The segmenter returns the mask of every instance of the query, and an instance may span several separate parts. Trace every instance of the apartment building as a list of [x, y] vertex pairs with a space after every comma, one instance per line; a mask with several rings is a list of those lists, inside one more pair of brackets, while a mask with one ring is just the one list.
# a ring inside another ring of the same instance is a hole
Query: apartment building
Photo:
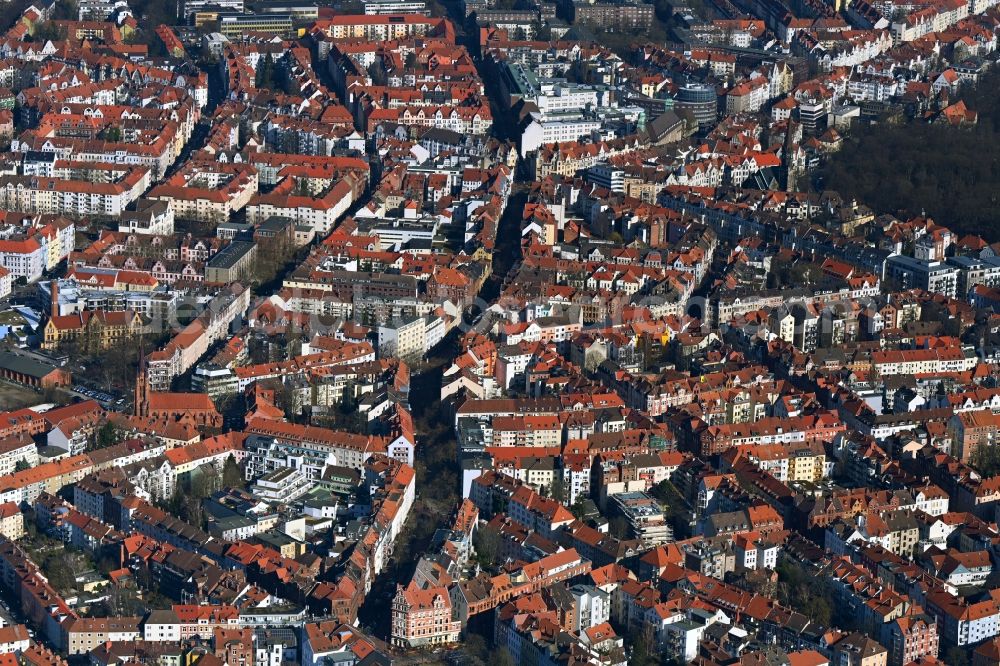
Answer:
[[120, 214], [118, 232], [154, 235], [171, 235], [174, 231], [174, 211], [168, 202], [145, 199], [138, 199], [127, 209]]
[[24, 522], [24, 515], [21, 511], [18, 505], [12, 502], [7, 502], [0, 505], [0, 535], [10, 540], [15, 541], [23, 537], [25, 533]]
[[349, 209], [355, 199], [355, 191], [350, 180], [344, 179], [329, 187], [319, 196], [303, 195], [292, 192], [296, 184], [291, 178], [283, 180], [272, 192], [255, 196], [250, 202], [247, 208], [247, 220], [253, 224], [260, 224], [273, 217], [292, 219], [296, 225], [304, 225], [312, 229], [315, 234], [327, 235], [340, 219]]
[[313, 29], [318, 31], [335, 40], [359, 39], [369, 41], [390, 41], [425, 36], [443, 29], [444, 19], [434, 19], [414, 14], [394, 14], [390, 15], [346, 15], [316, 22]]
[[562, 444], [563, 434], [563, 427], [557, 416], [532, 415], [509, 417], [499, 416], [492, 418], [492, 446], [507, 447], [558, 447]]
[[952, 434], [953, 447], [952, 452], [955, 457], [964, 462], [968, 461], [980, 446], [991, 447], [996, 446], [1000, 429], [1000, 415], [989, 409], [966, 411], [954, 414], [951, 418], [948, 425], [949, 429]]
[[759, 112], [769, 99], [769, 81], [764, 77], [759, 77], [738, 84], [728, 91], [726, 98], [726, 114], [754, 113]]
[[574, 21], [578, 23], [595, 25], [620, 30], [646, 30], [652, 25], [653, 17], [653, 6], [640, 2], [622, 2], [618, 3], [602, 2], [584, 2], [577, 1], [573, 3], [575, 16]]
[[150, 169], [142, 167], [127, 168], [117, 165], [74, 163], [64, 163], [62, 168], [57, 161], [57, 169], [66, 175], [49, 178], [34, 176], [0, 176], [0, 205], [3, 209], [31, 213], [44, 213], [80, 217], [88, 216], [117, 217], [150, 186]]
[[169, 202], [176, 217], [216, 224], [228, 220], [231, 214], [243, 209], [257, 192], [258, 183], [256, 168], [243, 164], [197, 163], [187, 167], [151, 190], [147, 198]]
[[34, 282], [40, 278], [47, 265], [48, 253], [35, 237], [29, 237], [21, 239], [0, 239], [0, 265], [15, 279], [23, 277], [29, 282]]
[[248, 477], [255, 478], [281, 468], [289, 466], [289, 459], [298, 461], [297, 468], [305, 472], [308, 478], [314, 480], [321, 477], [324, 469], [329, 463], [362, 471], [368, 458], [377, 453], [386, 453], [388, 443], [382, 438], [261, 419], [254, 419], [247, 424], [246, 432], [256, 436], [246, 439]]
[[655, 498], [644, 492], [627, 492], [609, 496], [609, 509], [625, 518], [634, 537], [641, 540], [647, 547], [654, 547], [664, 544], [673, 540], [673, 530], [666, 520], [662, 507]]
[[411, 316], [378, 327], [378, 349], [380, 358], [421, 359], [427, 350], [426, 337], [426, 321], [423, 317]]
[[208, 350], [212, 344], [228, 336], [231, 323], [247, 312], [250, 301], [250, 291], [237, 282], [211, 300], [207, 305], [204, 312], [170, 340], [163, 348], [148, 355], [146, 361], [146, 377], [152, 391], [169, 391], [173, 378], [182, 374], [195, 365]]
[[871, 353], [871, 363], [878, 374], [883, 377], [894, 375], [911, 375], [923, 373], [932, 373], [965, 372], [975, 367], [979, 360], [971, 347], [948, 347], [939, 349], [912, 349], [877, 351]]
[[457, 642], [461, 631], [461, 622], [452, 619], [452, 604], [446, 587], [433, 587], [421, 590], [412, 580], [407, 587], [399, 587], [392, 603], [391, 641], [393, 645], [404, 647], [430, 646]]
[[1000, 608], [994, 599], [989, 598], [979, 601], [969, 601], [961, 599], [945, 591], [931, 591], [926, 598], [927, 612], [936, 618], [939, 632], [942, 642], [947, 645], [962, 647], [979, 643], [997, 636], [1000, 631]]
[[903, 255], [896, 255], [889, 258], [886, 264], [886, 278], [895, 281], [901, 289], [918, 288], [952, 297], [956, 297], [960, 272], [958, 267], [942, 261], [915, 258]]
[[444, 129], [465, 134], [481, 135], [488, 134], [493, 124], [492, 114], [488, 104], [482, 104], [478, 106], [457, 106], [453, 105], [435, 106], [407, 106], [374, 110], [367, 116], [367, 130], [369, 135], [375, 134], [383, 123], [388, 123]]
[[364, 3], [364, 13], [367, 15], [416, 15], [429, 16], [425, 0], [366, 0]]
[[71, 655], [89, 654], [97, 646], [107, 642], [122, 642], [135, 641], [141, 639], [140, 625], [141, 617], [98, 617], [96, 618], [78, 618], [71, 621], [65, 628], [66, 638], [65, 643], [67, 651]]

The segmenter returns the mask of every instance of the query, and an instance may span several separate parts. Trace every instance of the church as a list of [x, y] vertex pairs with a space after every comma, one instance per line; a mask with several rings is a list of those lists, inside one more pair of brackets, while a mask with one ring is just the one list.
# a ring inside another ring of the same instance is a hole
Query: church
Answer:
[[136, 416], [168, 423], [180, 423], [193, 425], [200, 431], [221, 429], [223, 422], [222, 416], [216, 408], [211, 398], [206, 394], [150, 391], [146, 373], [146, 358], [142, 356], [135, 384], [134, 408]]

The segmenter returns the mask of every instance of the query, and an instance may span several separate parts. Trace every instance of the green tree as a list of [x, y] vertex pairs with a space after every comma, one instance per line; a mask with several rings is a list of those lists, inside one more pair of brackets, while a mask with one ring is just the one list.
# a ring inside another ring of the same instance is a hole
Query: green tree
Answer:
[[133, 387], [138, 367], [138, 339], [125, 344], [119, 345], [98, 355], [100, 379], [108, 390], [121, 390], [131, 392]]
[[255, 74], [255, 85], [259, 88], [274, 88], [274, 83], [275, 67], [273, 58], [270, 53], [267, 53], [264, 59], [259, 62], [257, 70]]
[[955, 646], [948, 649], [943, 661], [950, 666], [969, 666], [969, 660], [966, 651], [959, 647]]
[[628, 521], [622, 516], [613, 516], [609, 522], [609, 532], [612, 537], [619, 539], [626, 539], [630, 537], [631, 533], [630, 527]]
[[56, 404], [62, 406], [68, 404], [68, 395], [58, 387], [52, 386], [46, 386], [42, 392], [42, 398], [43, 402]]
[[972, 467], [979, 471], [984, 477], [991, 477], [1000, 474], [1000, 447], [985, 445], [979, 445], [973, 451], [969, 461]]
[[206, 463], [193, 470], [190, 476], [188, 495], [201, 500], [210, 496], [219, 489], [222, 480], [215, 466], [210, 463]]
[[656, 17], [661, 21], [665, 23], [671, 21], [673, 14], [673, 8], [668, 0], [657, 0], [653, 3]]
[[368, 65], [367, 72], [372, 81], [373, 85], [385, 85], [387, 80], [386, 74], [381, 62], [380, 61], [376, 61]]
[[824, 626], [836, 625], [842, 628], [852, 628], [856, 623], [856, 619], [842, 613], [836, 618], [828, 601], [831, 594], [827, 581], [823, 579], [818, 580], [793, 561], [784, 559], [776, 566], [779, 577], [778, 601], [805, 615], [814, 621]]
[[830, 626], [832, 618], [832, 611], [829, 602], [825, 598], [815, 595], [810, 595], [802, 605], [801, 612], [813, 621], [818, 623], [822, 626]]
[[242, 471], [234, 456], [230, 455], [224, 462], [222, 483], [224, 487], [231, 488], [244, 488], [246, 484], [244, 476]]
[[500, 538], [496, 531], [488, 527], [484, 527], [476, 531], [473, 544], [477, 561], [482, 569], [490, 570], [497, 565], [497, 561], [500, 543]]
[[675, 536], [687, 535], [690, 526], [688, 520], [690, 510], [686, 501], [670, 480], [665, 479], [651, 489], [651, 493], [661, 504], [666, 519], [673, 527]]
[[628, 662], [631, 666], [652, 666], [658, 663], [655, 646], [653, 646], [649, 636], [640, 631], [633, 631], [629, 636], [629, 642], [631, 646], [631, 652]]
[[73, 588], [76, 580], [74, 571], [75, 569], [71, 558], [67, 552], [63, 551], [57, 551], [49, 554], [44, 561], [42, 568], [52, 587], [61, 593], [65, 593]]
[[93, 449], [103, 449], [118, 443], [122, 438], [124, 434], [122, 430], [114, 423], [110, 421], [105, 421], [95, 434], [94, 440]]
[[549, 489], [549, 496], [561, 503], [565, 503], [566, 499], [565, 494], [565, 483], [561, 474], [557, 471], [553, 476], [553, 480], [550, 488]]
[[995, 93], [1000, 83], [1000, 73], [990, 72], [982, 77], [978, 85], [960, 93], [967, 107], [979, 113], [978, 124], [955, 127], [949, 124], [926, 123], [919, 119], [908, 123], [875, 123], [856, 127], [837, 153], [830, 158], [822, 170], [822, 187], [839, 192], [846, 199], [853, 199], [872, 207], [876, 213], [889, 213], [903, 218], [924, 213], [961, 234], [974, 232], [993, 242], [1000, 237], [1000, 199], [994, 195], [1000, 185], [1000, 170], [993, 159], [982, 159], [983, 155], [996, 155], [1000, 149], [1000, 106]]
[[59, 41], [66, 39], [66, 33], [64, 29], [57, 27], [55, 23], [49, 22], [45, 22], [36, 26], [32, 35], [35, 42], [43, 43], [49, 41]]
[[21, 459], [15, 462], [15, 472], [24, 471], [31, 468], [31, 466], [25, 459]]
[[301, 416], [301, 406], [296, 398], [295, 392], [292, 387], [282, 383], [276, 388], [275, 399], [276, 406], [283, 410], [287, 418], [292, 421], [295, 421], [297, 417]]
[[497, 650], [492, 651], [488, 662], [489, 666], [515, 666], [515, 662], [508, 649], [504, 647]]
[[79, 15], [78, 6], [76, 2], [72, 0], [62, 0], [54, 4], [52, 16], [54, 20], [77, 20]]
[[182, 520], [196, 527], [201, 528], [203, 524], [204, 516], [201, 499], [190, 495], [186, 495], [181, 497], [179, 514]]

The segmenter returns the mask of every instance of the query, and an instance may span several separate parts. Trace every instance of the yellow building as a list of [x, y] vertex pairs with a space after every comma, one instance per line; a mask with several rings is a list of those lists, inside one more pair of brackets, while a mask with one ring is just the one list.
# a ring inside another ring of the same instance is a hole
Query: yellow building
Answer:
[[23, 516], [17, 504], [13, 502], [7, 502], [0, 505], [0, 534], [13, 542], [23, 537], [25, 533]]
[[820, 447], [805, 447], [790, 452], [788, 463], [789, 467], [788, 476], [788, 481], [797, 481], [818, 482], [824, 478], [825, 460], [825, 454]]
[[52, 350], [63, 344], [75, 341], [80, 343], [84, 352], [104, 351], [140, 335], [144, 323], [138, 313], [131, 311], [109, 312], [101, 310], [93, 311], [86, 310], [72, 315], [58, 315], [50, 318], [44, 329], [43, 349]]

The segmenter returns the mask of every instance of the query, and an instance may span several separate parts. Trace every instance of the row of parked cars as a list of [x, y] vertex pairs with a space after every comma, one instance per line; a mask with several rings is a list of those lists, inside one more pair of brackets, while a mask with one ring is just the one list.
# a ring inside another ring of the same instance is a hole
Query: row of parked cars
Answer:
[[81, 385], [74, 385], [73, 390], [78, 393], [102, 403], [106, 405], [123, 406], [125, 403], [125, 398], [117, 398], [113, 395], [101, 391], [88, 388]]

